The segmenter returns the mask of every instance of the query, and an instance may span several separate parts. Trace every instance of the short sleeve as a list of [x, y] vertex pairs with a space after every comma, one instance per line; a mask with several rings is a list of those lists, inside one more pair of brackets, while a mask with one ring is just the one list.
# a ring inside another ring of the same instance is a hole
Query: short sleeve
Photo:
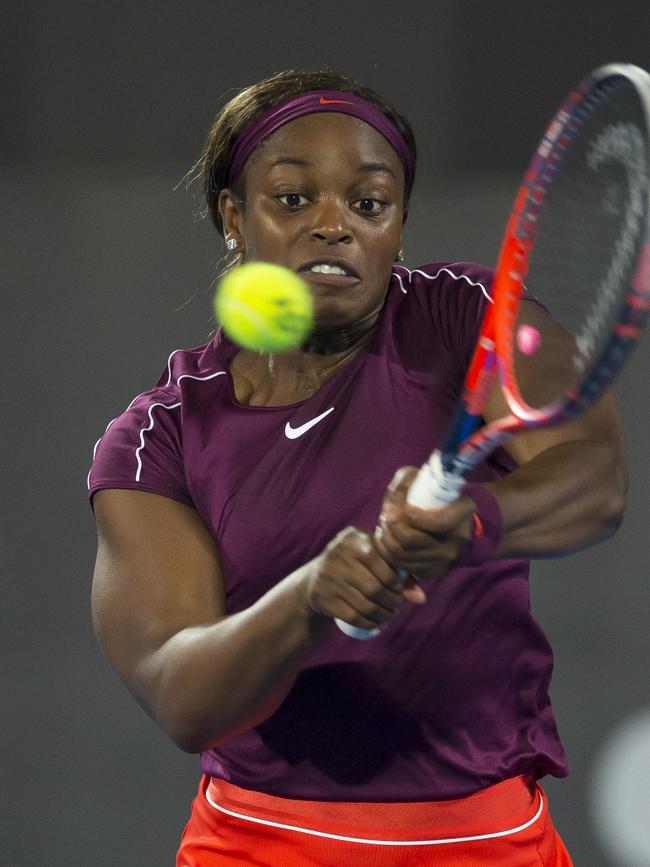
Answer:
[[412, 317], [416, 317], [419, 328], [426, 327], [430, 330], [428, 337], [444, 350], [458, 368], [458, 372], [462, 376], [471, 359], [486, 308], [491, 302], [491, 292], [493, 273], [490, 268], [471, 262], [445, 262], [424, 265], [410, 271], [399, 266], [394, 270], [404, 293], [413, 298]]
[[470, 364], [487, 306], [491, 303], [491, 293], [493, 274], [492, 269], [473, 263], [460, 262], [452, 263], [441, 270], [440, 290], [430, 299], [433, 307], [432, 314], [437, 320], [438, 332], [448, 347], [461, 362], [463, 370]]
[[[492, 300], [493, 269], [477, 263], [457, 261], [424, 265], [411, 271], [398, 267], [395, 272], [403, 291], [413, 293], [424, 321], [430, 323], [433, 339], [439, 341], [464, 372], [470, 364], [486, 311]], [[521, 299], [532, 301], [544, 307], [537, 297], [522, 286]], [[408, 280], [401, 274], [402, 270], [408, 274]]]
[[137, 397], [125, 412], [111, 422], [96, 445], [92, 464], [88, 477], [88, 490], [90, 501], [98, 490], [112, 488], [129, 489], [161, 494], [191, 506], [192, 500], [186, 483], [182, 446], [182, 409], [179, 392], [166, 389], [155, 389]]

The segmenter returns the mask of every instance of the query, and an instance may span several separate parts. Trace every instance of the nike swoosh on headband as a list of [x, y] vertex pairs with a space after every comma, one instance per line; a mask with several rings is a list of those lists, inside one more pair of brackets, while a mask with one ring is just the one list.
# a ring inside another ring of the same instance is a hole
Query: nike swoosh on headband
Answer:
[[355, 105], [352, 102], [343, 100], [332, 99], [328, 99], [321, 96], [319, 102], [323, 105], [336, 104]]
[[295, 439], [301, 436], [317, 424], [334, 410], [334, 407], [332, 406], [320, 415], [295, 428], [291, 426], [290, 422], [286, 423], [284, 432], [286, 437], [290, 439]]

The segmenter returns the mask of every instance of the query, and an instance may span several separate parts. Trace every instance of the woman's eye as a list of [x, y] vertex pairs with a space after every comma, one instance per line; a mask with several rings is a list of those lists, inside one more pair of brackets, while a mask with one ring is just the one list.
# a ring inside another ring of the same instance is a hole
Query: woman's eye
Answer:
[[378, 213], [382, 211], [386, 203], [378, 199], [368, 197], [360, 199], [355, 203], [358, 209], [367, 213]]
[[278, 201], [290, 208], [295, 208], [300, 207], [308, 203], [307, 197], [298, 193], [288, 193], [277, 196]]

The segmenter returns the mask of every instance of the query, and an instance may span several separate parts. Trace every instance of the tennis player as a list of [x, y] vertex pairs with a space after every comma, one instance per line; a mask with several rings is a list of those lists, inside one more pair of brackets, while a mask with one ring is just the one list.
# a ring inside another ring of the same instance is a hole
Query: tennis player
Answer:
[[[221, 865], [571, 865], [570, 858], [553, 825], [539, 778], [569, 772], [548, 694], [553, 663], [551, 649], [529, 605], [529, 560], [566, 554], [610, 537], [621, 520], [626, 481], [621, 431], [612, 395], [605, 396], [585, 417], [561, 428], [525, 433], [476, 470], [459, 500], [441, 511], [420, 510], [405, 503], [408, 484], [449, 425], [490, 293], [491, 270], [468, 262], [438, 262], [410, 270], [398, 262], [417, 160], [413, 133], [406, 119], [365, 86], [333, 74], [285, 72], [244, 89], [224, 107], [213, 124], [201, 162], [207, 208], [225, 247], [229, 268], [250, 260], [272, 261], [300, 273], [314, 290], [316, 330], [301, 348], [271, 357], [237, 348], [219, 331], [206, 345], [172, 352], [158, 382], [110, 424], [97, 446], [88, 482], [100, 536], [92, 599], [97, 635], [108, 659], [140, 704], [182, 750], [201, 755], [202, 777], [176, 860], [177, 867]], [[547, 350], [530, 357], [524, 387], [541, 390], [553, 381], [564, 337], [542, 306], [524, 299]], [[334, 617], [365, 629], [381, 627], [377, 638], [357, 642], [336, 628]], [[485, 419], [502, 416], [506, 409], [496, 388]], [[401, 587], [400, 568], [415, 576]]]

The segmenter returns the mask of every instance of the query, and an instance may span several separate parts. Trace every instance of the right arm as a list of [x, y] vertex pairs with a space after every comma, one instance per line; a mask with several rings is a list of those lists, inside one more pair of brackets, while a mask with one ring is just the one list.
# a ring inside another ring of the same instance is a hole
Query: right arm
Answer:
[[93, 497], [98, 529], [98, 551], [92, 590], [93, 621], [99, 642], [113, 667], [137, 700], [181, 749], [196, 753], [257, 724], [271, 715], [285, 698], [310, 651], [325, 637], [333, 616], [370, 630], [392, 618], [404, 600], [423, 602], [420, 588], [400, 589], [398, 576], [379, 556], [368, 534], [347, 527], [319, 555], [282, 580], [250, 607], [233, 615], [226, 615], [223, 577], [216, 544], [194, 508], [155, 494], [118, 489], [100, 491]]

